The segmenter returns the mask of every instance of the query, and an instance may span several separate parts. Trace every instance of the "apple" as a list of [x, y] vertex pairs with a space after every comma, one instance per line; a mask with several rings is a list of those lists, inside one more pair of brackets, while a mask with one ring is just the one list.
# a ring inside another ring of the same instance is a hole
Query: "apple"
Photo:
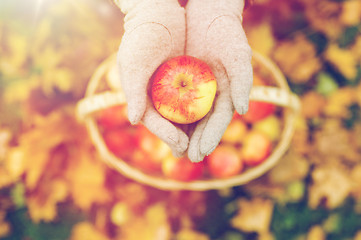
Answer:
[[136, 132], [136, 145], [134, 146], [135, 150], [131, 158], [132, 165], [147, 172], [160, 172], [161, 168], [161, 163], [163, 159], [167, 156], [171, 154], [171, 150], [169, 146], [152, 133], [145, 127], [142, 125], [138, 125]]
[[210, 155], [206, 157], [206, 161], [210, 175], [217, 178], [225, 178], [233, 176], [239, 174], [243, 170], [244, 166], [243, 162], [237, 150], [233, 147], [226, 145], [219, 145]]
[[116, 127], [129, 125], [129, 122], [127, 116], [127, 110], [125, 105], [120, 105], [116, 106], [110, 107], [100, 111], [97, 116], [97, 118], [98, 124], [106, 129], [114, 128]]
[[130, 158], [136, 148], [137, 143], [136, 138], [133, 132], [129, 129], [115, 128], [116, 129], [107, 130], [103, 133], [103, 137], [106, 145], [110, 151], [114, 153], [116, 156], [127, 159]]
[[276, 108], [276, 106], [274, 104], [265, 102], [257, 101], [251, 101], [253, 100], [249, 101], [249, 108], [247, 113], [243, 115], [242, 114], [242, 119], [247, 122], [250, 123], [254, 123], [263, 119], [271, 115], [275, 112]]
[[151, 81], [151, 96], [155, 109], [165, 118], [173, 122], [181, 124], [189, 124], [197, 121], [201, 119], [210, 111], [215, 97], [217, 86], [216, 78], [207, 64], [199, 59], [191, 56], [178, 56], [167, 61], [158, 68], [153, 75]]
[[272, 147], [272, 143], [270, 139], [266, 135], [261, 132], [253, 130], [249, 132], [245, 138], [241, 151], [241, 154], [245, 165], [250, 166], [255, 166], [263, 162], [269, 155], [271, 151]]
[[130, 163], [135, 167], [144, 171], [148, 173], [156, 173], [160, 172], [161, 168], [161, 161], [158, 159], [154, 158], [150, 155], [138, 149], [136, 149], [133, 153], [130, 159]]
[[271, 115], [257, 122], [252, 125], [252, 129], [256, 130], [265, 134], [269, 137], [271, 141], [274, 141], [280, 138], [281, 132], [281, 123], [279, 118], [278, 117], [274, 115]]
[[[265, 102], [257, 101], [252, 101], [252, 99], [249, 103], [249, 108], [247, 113], [241, 116], [242, 119], [249, 123], [253, 123], [265, 118], [270, 115], [274, 113], [276, 109], [276, 107], [274, 104]], [[266, 81], [263, 77], [258, 74], [254, 74], [253, 79], [253, 86], [263, 86], [267, 85]]]
[[248, 130], [247, 124], [240, 119], [234, 118], [233, 118], [231, 122], [228, 126], [222, 137], [221, 141], [225, 143], [234, 144], [240, 144], [243, 140], [243, 139], [246, 134]]
[[169, 178], [172, 179], [180, 181], [193, 181], [198, 179], [202, 177], [203, 176], [204, 166], [203, 162], [195, 163], [191, 162], [187, 157], [177, 158], [172, 155], [170, 155], [162, 161], [162, 170], [164, 175]]
[[144, 126], [140, 126], [137, 131], [137, 139], [138, 143], [137, 145], [139, 149], [140, 150], [147, 154], [153, 159], [158, 162], [161, 162], [167, 155], [171, 154], [171, 150], [169, 146], [146, 128]]

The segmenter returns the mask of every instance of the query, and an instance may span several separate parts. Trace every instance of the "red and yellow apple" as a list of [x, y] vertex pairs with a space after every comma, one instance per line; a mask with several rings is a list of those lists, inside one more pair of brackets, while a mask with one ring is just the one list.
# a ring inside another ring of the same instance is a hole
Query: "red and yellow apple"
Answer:
[[173, 122], [183, 124], [189, 124], [197, 121], [201, 119], [210, 111], [215, 97], [217, 86], [216, 78], [207, 64], [199, 59], [191, 56], [178, 56], [167, 61], [160, 66], [152, 76], [151, 84], [151, 96], [155, 109], [165, 118]]
[[137, 143], [136, 137], [133, 132], [129, 129], [113, 128], [115, 129], [110, 129], [105, 131], [103, 134], [104, 139], [105, 143], [109, 150], [115, 154], [116, 156], [127, 159], [131, 158], [131, 154], [132, 155]]
[[208, 156], [206, 157], [206, 161], [209, 172], [211, 176], [218, 178], [225, 178], [233, 176], [239, 174], [243, 170], [244, 164], [237, 151], [234, 147], [226, 145], [220, 145]]
[[192, 163], [187, 157], [177, 158], [171, 155], [170, 155], [162, 161], [162, 170], [164, 175], [169, 178], [172, 179], [180, 181], [193, 181], [198, 179], [202, 177], [204, 168], [204, 166], [203, 162], [196, 163]]
[[[249, 123], [253, 123], [261, 120], [267, 117], [275, 112], [276, 108], [275, 104], [265, 102], [257, 101], [251, 101], [253, 100], [249, 101], [249, 108], [247, 113], [241, 116], [242, 119]], [[265, 79], [258, 74], [254, 74], [253, 79], [253, 86], [266, 86], [267, 84]]]
[[99, 125], [106, 129], [114, 128], [117, 127], [130, 125], [127, 116], [127, 110], [126, 105], [117, 105], [119, 106], [115, 106], [107, 108], [99, 112], [97, 119]]
[[258, 165], [264, 161], [269, 155], [271, 151], [272, 147], [272, 143], [270, 139], [266, 135], [261, 132], [254, 130], [252, 130], [245, 138], [244, 143], [241, 150], [241, 154], [245, 165], [250, 166], [254, 166]]
[[252, 129], [263, 133], [268, 136], [271, 141], [275, 141], [279, 139], [280, 138], [282, 129], [281, 128], [281, 123], [280, 119], [276, 116], [275, 115], [271, 115], [267, 117], [259, 121], [258, 121], [252, 125]]
[[221, 140], [223, 143], [236, 144], [241, 144], [244, 138], [248, 131], [248, 127], [246, 123], [237, 117], [236, 118], [236, 113], [231, 122], [226, 129], [226, 130], [223, 135]]
[[242, 114], [242, 119], [249, 123], [254, 123], [263, 119], [271, 115], [275, 112], [276, 108], [276, 106], [274, 104], [265, 102], [257, 101], [251, 101], [253, 100], [249, 101], [249, 108], [247, 113], [243, 115]]

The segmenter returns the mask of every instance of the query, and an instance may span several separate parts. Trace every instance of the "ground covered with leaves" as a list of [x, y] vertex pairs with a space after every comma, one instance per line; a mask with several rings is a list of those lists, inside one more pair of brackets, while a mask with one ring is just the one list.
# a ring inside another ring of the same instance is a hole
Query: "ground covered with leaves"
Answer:
[[131, 181], [108, 167], [102, 162], [93, 145], [84, 126], [75, 119], [75, 105], [83, 96], [90, 77], [98, 65], [118, 48], [123, 30], [123, 16], [112, 2], [105, 0], [55, 1], [0, 1], [0, 239], [62, 240], [161, 239], [187, 240], [286, 239], [305, 240], [340, 239], [361, 240], [361, 5], [359, 0], [269, 0], [257, 1], [245, 12], [243, 22], [251, 47], [273, 59], [286, 76], [292, 90], [300, 96], [303, 111], [295, 123], [295, 133], [289, 151], [272, 170], [262, 177], [243, 186], [217, 191], [198, 192], [182, 191], [162, 191]]

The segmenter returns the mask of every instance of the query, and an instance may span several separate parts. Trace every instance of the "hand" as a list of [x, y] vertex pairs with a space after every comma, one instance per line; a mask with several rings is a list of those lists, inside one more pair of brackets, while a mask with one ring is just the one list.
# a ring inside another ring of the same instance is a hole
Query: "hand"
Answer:
[[118, 63], [120, 70], [122, 88], [125, 94], [128, 106], [128, 118], [132, 124], [136, 124], [142, 121], [147, 128], [170, 146], [174, 155], [179, 156], [185, 152], [188, 146], [188, 137], [183, 131], [161, 116], [154, 108], [148, 96], [148, 83], [154, 71], [165, 61], [175, 56], [184, 55], [185, 41], [185, 14], [184, 9], [179, 4], [177, 0], [118, 0], [118, 5], [125, 14], [124, 23], [125, 32], [121, 42], [118, 54]]
[[232, 118], [235, 110], [240, 114], [245, 114], [248, 110], [249, 95], [253, 80], [253, 75], [251, 62], [252, 54], [242, 27], [242, 14], [244, 5], [244, 1], [240, 0], [190, 0], [186, 6], [187, 18], [187, 39], [186, 54], [199, 58], [209, 64], [217, 80], [217, 93], [213, 108], [210, 113], [196, 125], [194, 131], [191, 135], [188, 150], [188, 156], [192, 162], [198, 162], [203, 160], [204, 156], [208, 155], [216, 148]]

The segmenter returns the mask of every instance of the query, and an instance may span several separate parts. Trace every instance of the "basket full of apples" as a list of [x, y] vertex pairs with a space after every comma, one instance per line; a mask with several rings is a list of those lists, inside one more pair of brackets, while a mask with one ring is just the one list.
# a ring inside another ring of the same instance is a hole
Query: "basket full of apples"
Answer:
[[[126, 176], [138, 182], [161, 189], [170, 190], [195, 190], [199, 191], [225, 188], [244, 184], [262, 175], [275, 165], [288, 148], [293, 134], [293, 125], [300, 108], [299, 98], [291, 92], [284, 76], [273, 62], [261, 54], [254, 52], [253, 57], [254, 78], [253, 85], [250, 95], [249, 110], [246, 114], [242, 115], [235, 113], [217, 148], [200, 163], [192, 163], [186, 156], [178, 158], [174, 157], [169, 147], [142, 125], [131, 125], [128, 120], [124, 94], [121, 89], [118, 71], [116, 65], [116, 54], [109, 57], [97, 68], [90, 80], [85, 96], [77, 105], [77, 115], [85, 124], [91, 138], [101, 157], [107, 164]], [[150, 90], [150, 96], [156, 110], [164, 117], [177, 124], [191, 124], [203, 118], [211, 108], [216, 94], [217, 82], [207, 64], [198, 59], [188, 56], [179, 56], [162, 64], [153, 75]]]

